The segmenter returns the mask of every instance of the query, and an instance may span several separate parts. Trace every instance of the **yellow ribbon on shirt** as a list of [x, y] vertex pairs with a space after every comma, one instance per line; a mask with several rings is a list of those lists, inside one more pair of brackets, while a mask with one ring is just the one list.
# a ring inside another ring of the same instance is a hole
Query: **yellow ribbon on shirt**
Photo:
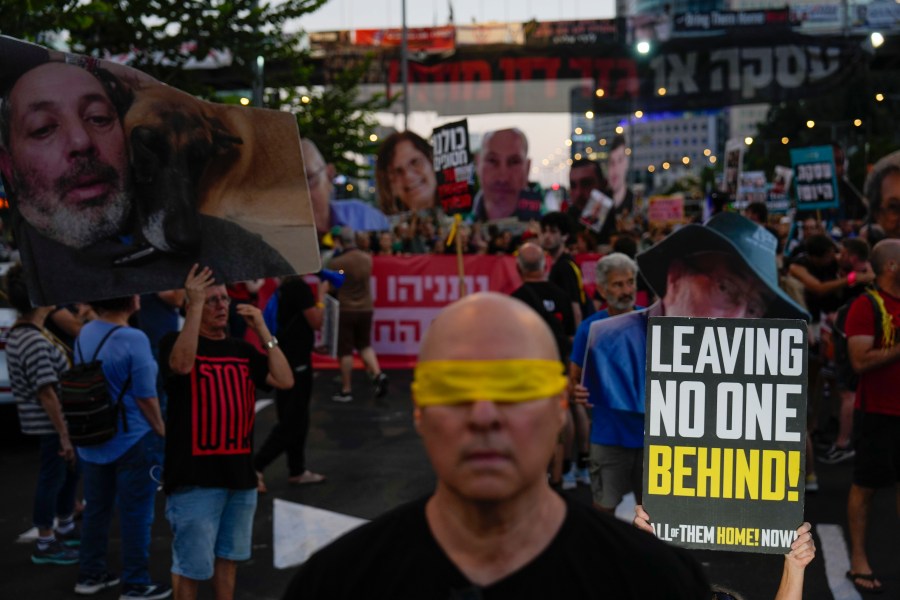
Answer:
[[499, 359], [495, 360], [443, 360], [419, 362], [415, 368], [412, 389], [414, 401], [418, 406], [449, 405], [478, 401], [488, 401], [508, 403], [533, 401], [558, 395], [566, 389], [567, 383], [560, 361], [545, 359]]

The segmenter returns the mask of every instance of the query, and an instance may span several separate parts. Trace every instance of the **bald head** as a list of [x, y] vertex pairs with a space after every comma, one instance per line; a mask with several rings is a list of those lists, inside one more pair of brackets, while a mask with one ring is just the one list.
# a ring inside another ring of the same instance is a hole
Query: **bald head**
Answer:
[[874, 272], [880, 278], [884, 276], [888, 276], [894, 279], [894, 273], [900, 264], [900, 239], [886, 239], [877, 243], [874, 247], [871, 254], [871, 261]]
[[486, 292], [468, 296], [444, 308], [428, 329], [422, 342], [419, 357], [419, 361], [446, 360], [544, 359], [559, 360], [556, 343], [549, 327], [537, 313], [523, 302], [498, 293]]
[[543, 249], [534, 243], [529, 242], [522, 245], [519, 250], [517, 256], [517, 266], [523, 278], [534, 279], [543, 279], [545, 267], [545, 255]]

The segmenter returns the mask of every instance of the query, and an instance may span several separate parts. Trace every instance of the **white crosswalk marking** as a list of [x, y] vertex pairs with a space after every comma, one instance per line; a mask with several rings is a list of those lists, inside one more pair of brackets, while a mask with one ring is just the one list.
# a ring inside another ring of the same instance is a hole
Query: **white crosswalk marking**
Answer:
[[819, 542], [819, 549], [824, 559], [827, 581], [835, 600], [862, 600], [861, 596], [846, 577], [846, 573], [850, 570], [850, 564], [842, 529], [838, 524], [819, 524], [815, 527]]
[[273, 509], [273, 561], [276, 568], [283, 569], [302, 564], [316, 551], [342, 535], [368, 521], [363, 519], [287, 501], [275, 499]]
[[634, 510], [636, 505], [636, 499], [633, 493], [629, 493], [624, 496], [622, 500], [616, 508], [615, 513], [616, 518], [617, 518], [628, 523], [632, 523], [634, 519], [635, 514]]

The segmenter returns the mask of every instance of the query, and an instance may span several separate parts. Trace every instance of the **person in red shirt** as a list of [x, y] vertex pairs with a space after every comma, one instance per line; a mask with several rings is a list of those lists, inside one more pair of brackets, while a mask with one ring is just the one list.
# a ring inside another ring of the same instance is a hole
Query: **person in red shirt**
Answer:
[[875, 297], [877, 309], [868, 298], [861, 296], [852, 305], [847, 317], [846, 330], [850, 360], [853, 368], [860, 376], [855, 402], [856, 450], [853, 480], [848, 499], [848, 518], [851, 543], [850, 571], [846, 574], [857, 589], [864, 592], [882, 591], [882, 584], [874, 575], [865, 549], [866, 527], [875, 489], [894, 485], [898, 491], [898, 509], [900, 509], [900, 469], [900, 397], [896, 391], [900, 385], [900, 344], [896, 343], [897, 329], [900, 325], [900, 239], [887, 239], [876, 244], [871, 255], [872, 267], [876, 275], [876, 290], [867, 292]]

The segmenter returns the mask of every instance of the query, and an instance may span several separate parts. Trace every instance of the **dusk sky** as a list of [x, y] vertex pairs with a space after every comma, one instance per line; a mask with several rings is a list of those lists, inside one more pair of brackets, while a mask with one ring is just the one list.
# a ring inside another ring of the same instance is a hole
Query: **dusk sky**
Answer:
[[[566, 20], [582, 18], [611, 18], [614, 14], [614, 0], [558, 0], [554, 2], [535, 0], [436, 0], [407, 0], [407, 22], [410, 27], [440, 25], [447, 24], [450, 4], [454, 10], [454, 19], [457, 24], [467, 24], [476, 21], [481, 23], [494, 21], [509, 22], [527, 21], [533, 18], [540, 20]], [[341, 29], [396, 27], [401, 26], [402, 0], [332, 0], [314, 13], [301, 19], [301, 26], [308, 31], [319, 31]]]

